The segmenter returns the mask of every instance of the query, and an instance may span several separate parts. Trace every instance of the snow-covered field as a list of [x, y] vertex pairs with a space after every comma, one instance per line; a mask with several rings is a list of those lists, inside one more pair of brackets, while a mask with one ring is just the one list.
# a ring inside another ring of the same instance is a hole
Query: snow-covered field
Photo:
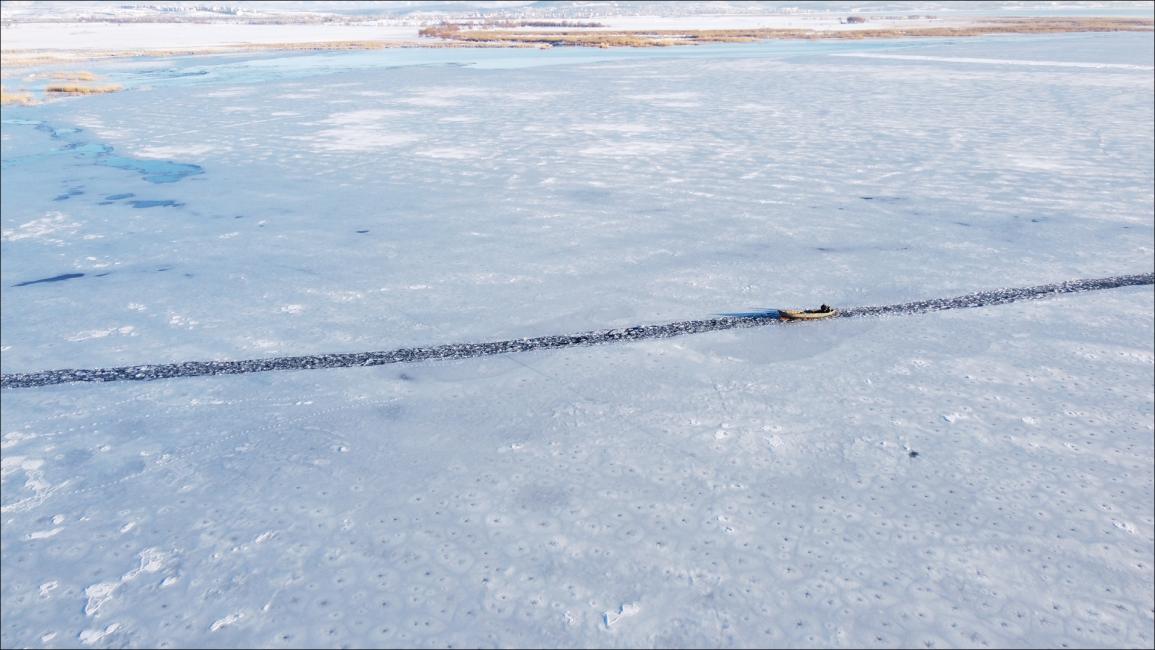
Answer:
[[4, 49], [13, 51], [28, 50], [120, 50], [144, 48], [156, 50], [234, 46], [246, 44], [299, 43], [354, 40], [417, 40], [419, 27], [396, 25], [349, 25], [345, 24], [323, 25], [295, 24], [271, 25], [252, 24], [104, 23], [15, 23], [3, 31]]
[[[654, 342], [400, 366], [3, 391], [2, 642], [5, 647], [458, 646], [1150, 646], [1153, 640], [1155, 299], [1149, 286], [974, 310], [732, 331]], [[3, 110], [0, 365], [5, 372], [362, 350], [552, 334], [765, 307], [884, 304], [1007, 286], [1150, 271], [1155, 263], [1152, 34], [1077, 35], [939, 41], [733, 45], [658, 51], [473, 51], [421, 50], [124, 61], [88, 67], [127, 91]]]

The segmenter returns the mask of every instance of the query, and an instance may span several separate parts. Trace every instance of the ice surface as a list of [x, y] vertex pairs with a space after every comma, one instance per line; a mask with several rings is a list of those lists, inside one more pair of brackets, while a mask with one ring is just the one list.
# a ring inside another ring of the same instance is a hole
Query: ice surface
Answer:
[[[663, 341], [401, 366], [4, 391], [2, 400], [3, 646], [786, 646], [1148, 646], [1152, 644], [1154, 296], [1147, 286], [976, 310], [727, 332]], [[936, 57], [1152, 65], [1151, 34], [1098, 34], [948, 42], [721, 46], [684, 52], [554, 52], [366, 53], [112, 63], [96, 68], [130, 90], [3, 111], [0, 332], [3, 372], [362, 350], [551, 334], [776, 307], [880, 304], [1153, 269], [1153, 84], [1149, 71], [828, 56], [881, 51]], [[196, 166], [204, 171], [163, 183], [150, 182], [151, 164]]]
[[[4, 645], [32, 645], [53, 632], [60, 646], [117, 625], [100, 643], [115, 646], [651, 646], [1058, 646], [1143, 646], [1151, 644], [1152, 516], [1152, 295], [1146, 287], [985, 310], [707, 335], [667, 342], [559, 351], [415, 367], [279, 373], [129, 385], [75, 385], [5, 393], [4, 479]], [[56, 526], [63, 529], [48, 540], [33, 534]]]
[[[728, 58], [634, 58], [584, 65], [485, 70], [451, 66], [331, 71], [341, 55], [218, 61], [209, 74], [124, 93], [6, 111], [6, 119], [41, 121], [46, 127], [4, 123], [4, 371], [373, 349], [534, 335], [684, 318], [764, 306], [883, 304], [991, 288], [1149, 270], [1152, 256], [1151, 75], [1140, 70], [1039, 68], [828, 57], [804, 44], [728, 49]], [[1117, 48], [1150, 59], [1149, 35], [1050, 37], [1056, 48], [1080, 45], [1112, 59]], [[205, 173], [158, 186], [140, 165], [194, 166]], [[69, 342], [77, 332], [133, 326], [133, 335]], [[80, 281], [14, 288], [9, 285], [69, 273], [87, 273]], [[986, 56], [1015, 60], [1014, 41], [995, 39]], [[105, 200], [123, 192], [152, 204]], [[45, 222], [58, 225], [41, 237], [29, 237]], [[258, 72], [274, 79], [258, 86], [249, 82]], [[92, 164], [111, 158], [129, 169]], [[526, 52], [530, 62], [550, 53]]]

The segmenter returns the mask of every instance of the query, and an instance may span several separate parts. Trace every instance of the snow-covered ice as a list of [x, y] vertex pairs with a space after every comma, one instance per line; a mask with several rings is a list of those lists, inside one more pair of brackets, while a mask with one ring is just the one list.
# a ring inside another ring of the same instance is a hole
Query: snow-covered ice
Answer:
[[[5, 390], [2, 396], [2, 640], [4, 647], [461, 646], [1150, 646], [1153, 640], [1155, 301], [1150, 287], [1132, 287], [983, 309], [721, 332], [661, 341], [399, 366]], [[571, 332], [769, 307], [885, 304], [994, 288], [1151, 271], [1155, 262], [1152, 35], [1101, 34], [981, 39], [711, 46], [673, 51], [394, 51], [111, 62], [92, 67], [128, 91], [3, 110], [1, 365], [4, 372], [383, 349]], [[856, 53], [893, 54], [921, 59], [830, 56]], [[1112, 65], [1020, 65], [1022, 61]]]
[[150, 49], [164, 50], [239, 47], [246, 44], [305, 43], [361, 40], [368, 41], [416, 41], [419, 25], [409, 25], [240, 24], [156, 23], [138, 23], [92, 22], [88, 23], [12, 23], [4, 29], [5, 50], [37, 50], [64, 51]]
[[[31, 645], [52, 632], [61, 645], [116, 624], [108, 645], [317, 646], [355, 645], [688, 646], [1104, 646], [1140, 647], [1151, 643], [1151, 291], [1133, 288], [991, 310], [705, 335], [679, 340], [407, 367], [237, 376], [130, 385], [69, 386], [5, 393], [5, 429], [26, 435], [4, 453], [43, 461], [33, 488], [19, 469], [4, 480], [5, 643]], [[61, 510], [69, 514], [52, 540], [25, 538]], [[52, 580], [60, 586], [41, 598], [39, 585]]]

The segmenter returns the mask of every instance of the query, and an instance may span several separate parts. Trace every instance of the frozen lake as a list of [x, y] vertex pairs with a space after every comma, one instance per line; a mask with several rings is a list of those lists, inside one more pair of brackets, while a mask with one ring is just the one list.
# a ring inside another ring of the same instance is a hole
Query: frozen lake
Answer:
[[[1153, 294], [1147, 286], [979, 310], [717, 333], [666, 341], [403, 366], [4, 391], [3, 398], [3, 646], [719, 646], [1150, 646], [1153, 635]], [[3, 110], [0, 365], [4, 372], [369, 350], [544, 335], [771, 307], [886, 304], [988, 289], [1150, 271], [1155, 263], [1152, 36], [1143, 33], [844, 43], [777, 43], [650, 50], [414, 50], [118, 61], [84, 66], [127, 91]]]

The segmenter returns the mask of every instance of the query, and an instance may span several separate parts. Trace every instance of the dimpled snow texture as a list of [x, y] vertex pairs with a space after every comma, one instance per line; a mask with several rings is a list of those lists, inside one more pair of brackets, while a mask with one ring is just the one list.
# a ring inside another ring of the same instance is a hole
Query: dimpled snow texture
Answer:
[[[24, 388], [75, 382], [140, 381], [186, 377], [263, 372], [277, 370], [299, 370], [379, 365], [441, 359], [461, 359], [535, 350], [673, 337], [713, 331], [760, 326], [780, 321], [768, 315], [759, 317], [728, 317], [684, 321], [578, 333], [479, 343], [469, 343], [357, 353], [327, 354], [232, 361], [204, 361], [89, 369], [65, 369], [26, 373], [13, 373], [0, 376], [0, 388]], [[841, 311], [839, 317], [845, 318], [889, 314], [913, 314], [958, 309], [993, 306], [1024, 300], [1039, 299], [1061, 294], [1101, 290], [1129, 286], [1155, 284], [1155, 274], [1148, 273], [1079, 280], [1021, 288], [1010, 288], [978, 292], [961, 296], [889, 305], [852, 308]]]

